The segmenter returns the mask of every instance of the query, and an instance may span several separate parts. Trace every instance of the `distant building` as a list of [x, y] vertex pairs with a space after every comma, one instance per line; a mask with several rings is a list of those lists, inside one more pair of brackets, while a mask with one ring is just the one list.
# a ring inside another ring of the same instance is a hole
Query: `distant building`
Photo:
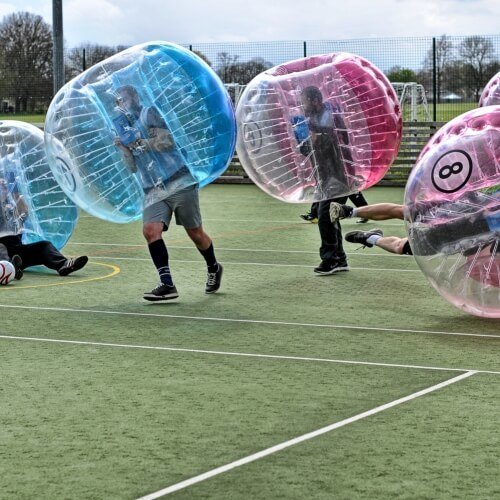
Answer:
[[455, 102], [463, 100], [461, 99], [463, 98], [459, 95], [455, 93], [451, 92], [445, 92], [447, 93], [443, 93], [441, 97], [442, 102]]

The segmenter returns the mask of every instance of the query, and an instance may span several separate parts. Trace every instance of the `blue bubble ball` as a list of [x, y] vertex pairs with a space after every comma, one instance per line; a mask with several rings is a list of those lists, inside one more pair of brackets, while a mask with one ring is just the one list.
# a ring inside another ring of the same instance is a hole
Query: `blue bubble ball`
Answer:
[[27, 123], [16, 121], [5, 120], [0, 122], [0, 236], [22, 233], [23, 243], [31, 243], [46, 239], [59, 249], [66, 244], [76, 225], [78, 218], [78, 211], [76, 206], [65, 194], [55, 179], [47, 160], [44, 144], [44, 134], [40, 129]]
[[123, 223], [139, 219], [144, 207], [189, 186], [196, 185], [203, 187], [217, 178], [225, 171], [234, 153], [236, 130], [234, 111], [230, 98], [220, 79], [201, 58], [180, 46], [165, 42], [151, 42], [132, 47], [97, 64], [66, 84], [56, 95], [48, 110], [45, 127], [45, 138], [48, 158], [55, 177], [69, 197], [88, 213], [109, 221]]

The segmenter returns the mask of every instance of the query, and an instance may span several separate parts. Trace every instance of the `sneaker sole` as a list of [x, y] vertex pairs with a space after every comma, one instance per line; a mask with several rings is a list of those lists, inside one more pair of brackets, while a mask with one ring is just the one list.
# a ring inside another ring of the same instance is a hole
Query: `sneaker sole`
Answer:
[[349, 267], [341, 267], [328, 271], [318, 271], [314, 270], [315, 273], [317, 274], [326, 276], [327, 275], [332, 275], [339, 272], [344, 272], [349, 271]]
[[154, 302], [159, 301], [163, 301], [175, 299], [179, 297], [179, 294], [170, 294], [161, 296], [149, 295], [144, 295], [143, 298], [145, 300]]
[[346, 272], [350, 270], [349, 267], [345, 266], [347, 267], [342, 267], [336, 268], [333, 272], [334, 274], [338, 272]]

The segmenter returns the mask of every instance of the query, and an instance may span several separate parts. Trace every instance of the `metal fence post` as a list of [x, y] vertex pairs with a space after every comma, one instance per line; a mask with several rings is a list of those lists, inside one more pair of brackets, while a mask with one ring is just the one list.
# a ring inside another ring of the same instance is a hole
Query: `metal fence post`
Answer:
[[437, 121], [437, 102], [438, 98], [437, 93], [437, 64], [436, 43], [436, 39], [434, 36], [432, 40], [433, 58], [433, 114], [433, 121]]
[[303, 57], [307, 57], [307, 43], [305, 40], [303, 43]]
[[64, 67], [63, 44], [63, 23], [62, 0], [53, 0], [52, 3], [53, 25], [53, 93], [56, 94], [59, 89], [64, 85]]

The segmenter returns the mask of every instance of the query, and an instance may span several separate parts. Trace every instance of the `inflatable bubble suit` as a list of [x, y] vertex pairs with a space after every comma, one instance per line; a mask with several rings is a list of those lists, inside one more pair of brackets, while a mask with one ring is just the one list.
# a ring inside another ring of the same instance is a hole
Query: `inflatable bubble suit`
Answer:
[[493, 76], [484, 89], [481, 95], [479, 102], [479, 106], [500, 105], [500, 71], [494, 76]]
[[6, 120], [0, 122], [0, 198], [1, 202], [0, 219], [0, 236], [22, 233], [23, 243], [31, 243], [42, 240], [48, 240], [60, 250], [71, 236], [78, 219], [78, 209], [65, 194], [56, 181], [49, 166], [45, 152], [43, 131], [27, 123]]
[[397, 154], [401, 139], [402, 121], [397, 97], [390, 83], [380, 70], [363, 58], [347, 53], [335, 53], [304, 58], [269, 69], [251, 81], [239, 100], [236, 113], [239, 130], [237, 142], [238, 157], [249, 176], [263, 191], [279, 199], [290, 202], [306, 202], [319, 201], [363, 190], [378, 182], [386, 173]]
[[405, 193], [407, 228], [411, 248], [419, 266], [435, 289], [451, 303], [469, 313], [485, 317], [500, 318], [500, 106], [490, 106], [470, 111], [452, 120], [438, 131], [424, 148], [409, 178]]
[[63, 86], [52, 101], [46, 118], [45, 137], [48, 157], [55, 176], [68, 196], [78, 205], [91, 214], [113, 222], [128, 222], [139, 218], [143, 208], [181, 189], [197, 184], [202, 187], [217, 178], [226, 168], [233, 154], [236, 134], [234, 112], [230, 99], [222, 83], [206, 63], [193, 53], [177, 45], [165, 42], [152, 42], [132, 47], [97, 64]]

